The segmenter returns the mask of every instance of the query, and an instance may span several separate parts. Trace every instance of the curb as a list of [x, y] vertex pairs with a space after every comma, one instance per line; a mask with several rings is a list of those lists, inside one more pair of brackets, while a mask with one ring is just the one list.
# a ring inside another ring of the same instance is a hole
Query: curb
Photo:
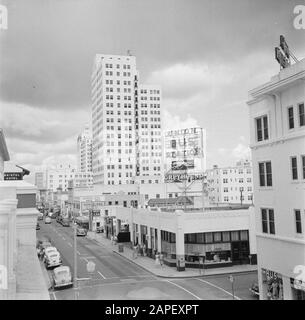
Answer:
[[[250, 274], [258, 271], [256, 270], [245, 270], [239, 271], [223, 272], [212, 274], [207, 274], [209, 275], [203, 274], [199, 275], [183, 275], [179, 276], [173, 275], [175, 276], [167, 275], [161, 275], [154, 272], [139, 264], [133, 260], [130, 259], [118, 252], [111, 248], [108, 248], [114, 253], [134, 264], [153, 275], [157, 277], [164, 278], [180, 279], [181, 278], [204, 278], [221, 276], [225, 275], [236, 274]], [[91, 238], [89, 239], [94, 241], [98, 244], [109, 249], [104, 245], [95, 239]]]
[[207, 274], [209, 275], [204, 274], [198, 275], [183, 275], [179, 276], [163, 275], [158, 274], [135, 262], [135, 261], [128, 258], [118, 252], [113, 250], [113, 252], [127, 260], [133, 263], [139, 267], [152, 274], [155, 276], [162, 278], [170, 278], [174, 279], [187, 278], [206, 278], [210, 277], [227, 275], [234, 274], [250, 274], [256, 272], [258, 271], [256, 270], [249, 270], [239, 271], [223, 272], [212, 274]]

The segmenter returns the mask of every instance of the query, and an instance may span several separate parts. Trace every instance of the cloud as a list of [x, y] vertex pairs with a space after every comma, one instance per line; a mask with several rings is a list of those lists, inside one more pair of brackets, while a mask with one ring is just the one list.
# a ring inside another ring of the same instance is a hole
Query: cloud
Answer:
[[233, 149], [231, 153], [232, 157], [233, 157], [238, 160], [250, 159], [251, 157], [251, 153], [250, 148], [242, 143], [238, 143], [238, 145]]
[[196, 119], [192, 118], [190, 114], [185, 115], [187, 117], [183, 119], [182, 120], [180, 116], [171, 114], [168, 110], [164, 110], [163, 115], [163, 129], [166, 130], [171, 130], [182, 129], [187, 128], [198, 127], [199, 125]]
[[157, 83], [161, 85], [163, 94], [168, 98], [188, 98], [199, 93], [202, 94], [204, 93], [209, 95], [214, 93], [214, 88], [220, 88], [220, 86], [229, 84], [232, 79], [230, 70], [227, 67], [219, 65], [208, 65], [204, 63], [188, 64], [190, 63], [179, 63], [177, 64], [171, 65], [159, 70], [153, 71], [147, 81], [147, 82], [152, 84]]
[[90, 108], [85, 108], [72, 112], [68, 110], [40, 109], [24, 104], [6, 103], [0, 100], [0, 125], [11, 139], [12, 138], [44, 143], [53, 143], [62, 141], [73, 135], [77, 135], [79, 130], [90, 117]]

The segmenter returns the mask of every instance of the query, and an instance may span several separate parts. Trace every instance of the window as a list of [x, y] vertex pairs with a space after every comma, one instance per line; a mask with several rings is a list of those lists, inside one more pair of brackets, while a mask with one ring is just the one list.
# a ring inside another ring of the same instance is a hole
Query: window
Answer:
[[293, 129], [294, 127], [294, 114], [293, 107], [289, 107], [288, 110], [288, 117], [289, 129]]
[[214, 242], [221, 242], [221, 232], [215, 232], [213, 233], [214, 237]]
[[223, 242], [230, 242], [230, 232], [222, 232], [222, 236]]
[[296, 231], [298, 234], [302, 234], [302, 226], [301, 215], [301, 211], [299, 210], [295, 210], [295, 217], [296, 227]]
[[274, 214], [274, 210], [272, 209], [261, 209], [262, 219], [262, 232], [264, 233], [275, 234], [275, 229]]
[[267, 162], [263, 162], [259, 163], [259, 176], [260, 186], [272, 186], [272, 173], [271, 162], [269, 161]]
[[291, 164], [292, 174], [292, 178], [293, 180], [297, 180], [298, 179], [297, 164], [297, 157], [291, 157]]
[[304, 103], [302, 103], [298, 105], [299, 113], [299, 125], [301, 126], [305, 126], [305, 116], [304, 107]]
[[300, 157], [302, 158], [302, 162], [303, 174], [303, 179], [305, 179], [305, 156]]
[[268, 118], [266, 114], [265, 116], [259, 117], [261, 118], [256, 118], [256, 125], [257, 141], [261, 141], [270, 139], [269, 138], [268, 127]]
[[213, 233], [205, 233], [205, 243], [212, 243], [213, 241]]
[[239, 231], [232, 231], [231, 234], [231, 241], [239, 241]]

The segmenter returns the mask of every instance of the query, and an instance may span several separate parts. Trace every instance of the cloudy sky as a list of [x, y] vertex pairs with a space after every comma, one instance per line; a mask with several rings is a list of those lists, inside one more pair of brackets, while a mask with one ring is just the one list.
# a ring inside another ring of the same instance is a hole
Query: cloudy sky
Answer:
[[279, 36], [283, 34], [295, 55], [300, 58], [305, 56], [305, 30], [296, 30], [293, 25], [295, 5], [304, 4], [304, 0], [99, 0], [0, 0], [8, 9], [8, 30], [0, 30], [0, 126], [4, 129], [11, 158], [15, 162], [34, 171], [43, 165], [64, 161], [75, 161], [76, 147], [76, 137], [86, 123], [91, 121], [90, 80], [94, 53], [117, 54], [126, 54], [128, 49], [137, 59], [137, 65], [142, 83], [161, 84], [163, 91], [164, 124], [169, 128], [198, 125], [207, 130], [207, 166], [234, 164], [237, 160], [248, 156], [249, 128], [248, 124], [247, 93], [251, 88], [267, 81], [280, 70], [274, 58], [274, 47], [278, 45]]

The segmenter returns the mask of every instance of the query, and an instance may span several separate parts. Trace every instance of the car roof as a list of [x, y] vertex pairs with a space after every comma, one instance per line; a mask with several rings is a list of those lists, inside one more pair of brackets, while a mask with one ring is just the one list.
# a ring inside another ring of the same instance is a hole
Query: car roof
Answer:
[[50, 250], [53, 250], [58, 251], [56, 247], [51, 246], [44, 249], [48, 251]]
[[59, 256], [59, 252], [57, 251], [53, 251], [51, 252], [46, 252], [46, 255], [54, 256], [56, 256], [54, 255]]
[[53, 273], [64, 271], [70, 271], [70, 270], [69, 266], [61, 266], [59, 267], [58, 267], [53, 270], [55, 272]]

